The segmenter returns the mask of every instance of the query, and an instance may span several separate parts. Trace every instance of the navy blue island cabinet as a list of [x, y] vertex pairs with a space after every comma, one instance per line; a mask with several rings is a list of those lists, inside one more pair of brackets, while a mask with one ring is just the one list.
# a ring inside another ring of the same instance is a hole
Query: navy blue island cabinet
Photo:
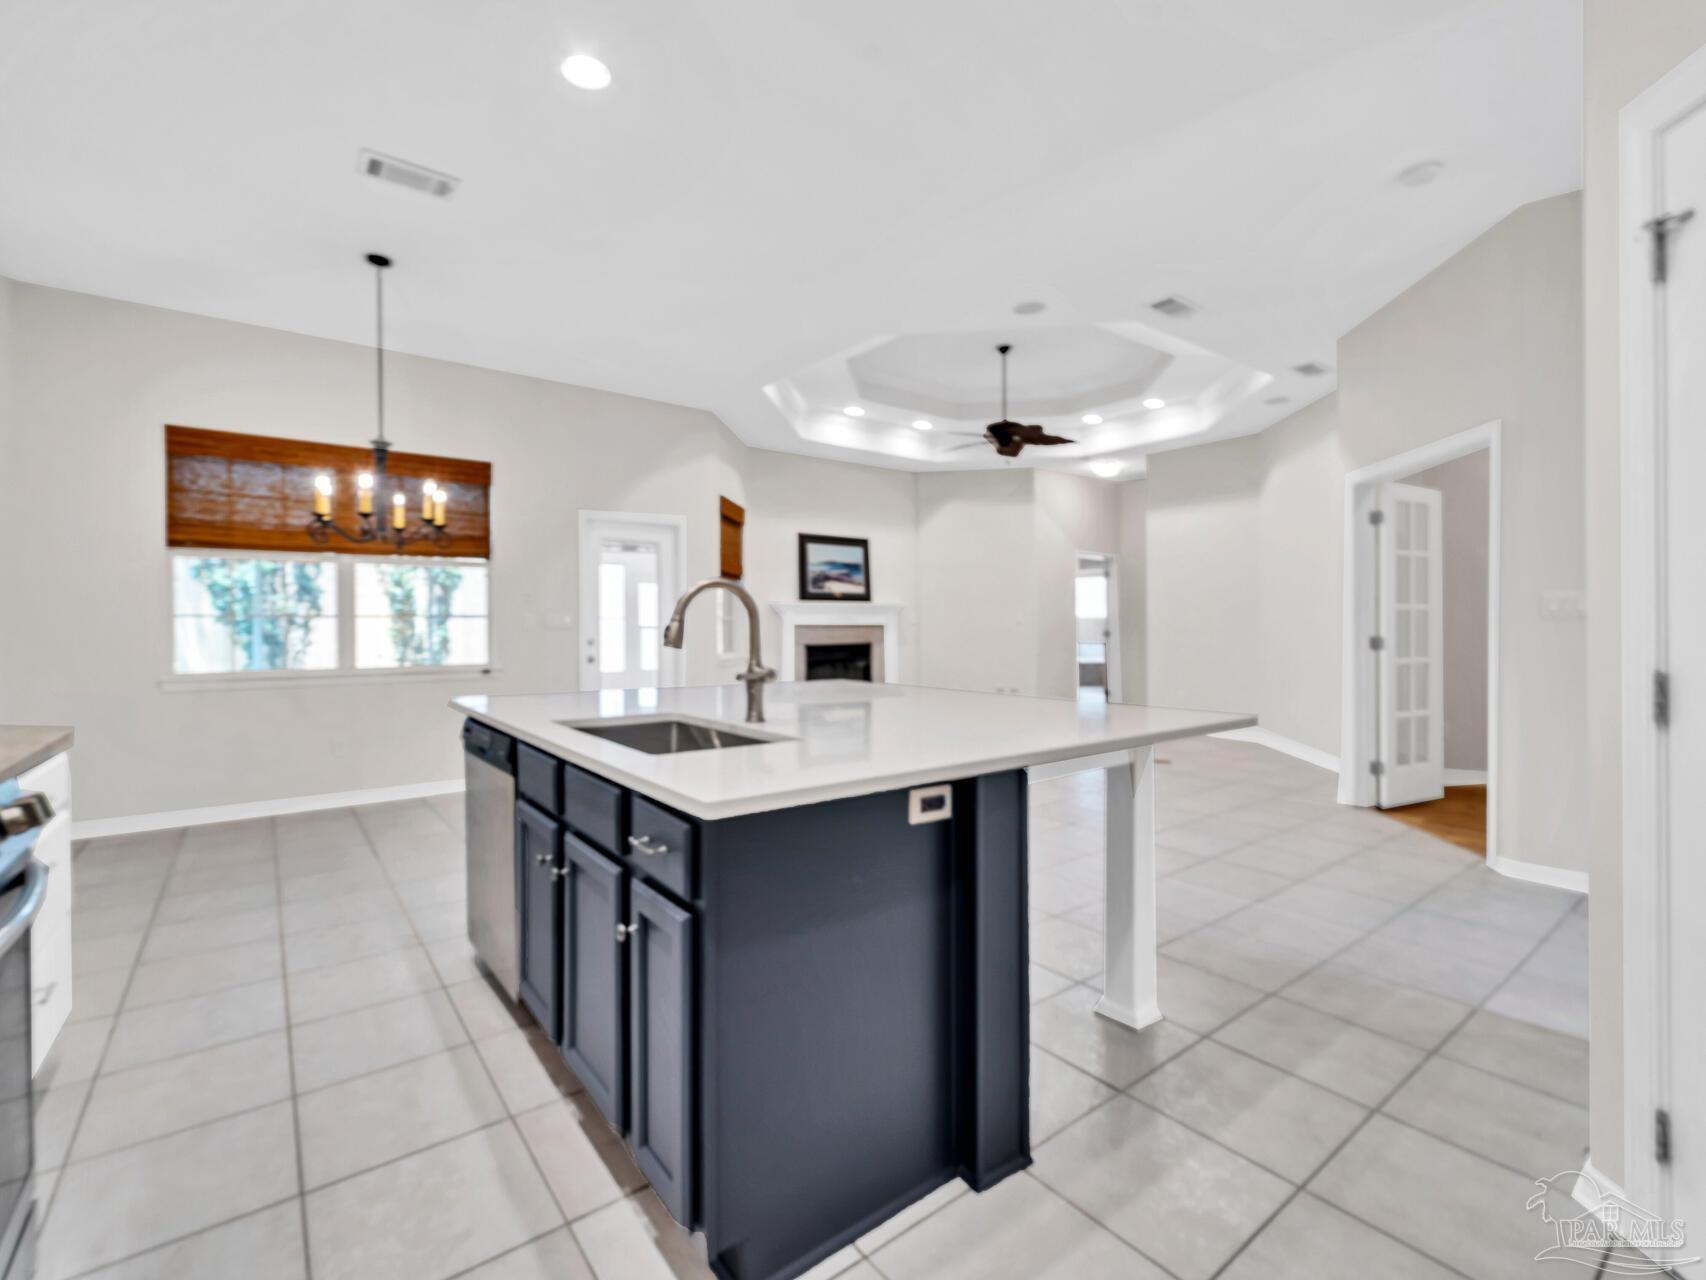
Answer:
[[624, 1139], [663, 1203], [684, 1227], [704, 1230], [712, 1269], [728, 1280], [781, 1280], [796, 1276], [930, 1190], [956, 1177], [980, 1191], [1029, 1164], [1026, 836], [1026, 780], [1020, 770], [703, 822], [529, 746], [516, 744], [516, 879], [521, 1001], [553, 1037], [593, 1103]]

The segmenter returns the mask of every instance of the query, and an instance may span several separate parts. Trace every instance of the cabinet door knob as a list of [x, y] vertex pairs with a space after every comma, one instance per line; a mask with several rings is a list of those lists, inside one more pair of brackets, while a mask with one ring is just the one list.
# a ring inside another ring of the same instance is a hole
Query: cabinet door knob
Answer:
[[547, 853], [540, 853], [536, 855], [536, 863], [541, 866], [548, 865], [551, 861], [551, 856]]
[[559, 880], [565, 877], [568, 873], [568, 868], [565, 866], [554, 866], [550, 868], [550, 875], [552, 879]]
[[637, 936], [641, 927], [639, 921], [631, 923], [618, 923], [615, 928], [616, 941], [625, 942], [631, 937]]
[[658, 856], [669, 852], [668, 845], [655, 841], [649, 836], [631, 836], [627, 837], [629, 846], [641, 855]]

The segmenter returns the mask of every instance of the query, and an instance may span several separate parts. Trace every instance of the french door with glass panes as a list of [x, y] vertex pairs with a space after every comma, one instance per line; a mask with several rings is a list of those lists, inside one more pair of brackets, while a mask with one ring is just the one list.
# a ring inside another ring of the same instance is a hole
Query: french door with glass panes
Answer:
[[1444, 795], [1443, 732], [1441, 533], [1441, 494], [1436, 490], [1395, 483], [1381, 485], [1379, 538], [1380, 686], [1381, 771], [1379, 777], [1379, 806], [1388, 808], [1440, 798]]
[[601, 544], [598, 571], [597, 662], [600, 688], [631, 688], [658, 684], [660, 636], [660, 548], [656, 542], [606, 540]]

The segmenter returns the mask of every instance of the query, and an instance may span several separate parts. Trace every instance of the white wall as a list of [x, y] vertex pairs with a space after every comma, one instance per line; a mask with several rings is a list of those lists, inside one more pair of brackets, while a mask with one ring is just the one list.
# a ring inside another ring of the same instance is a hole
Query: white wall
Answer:
[[1616, 1181], [1624, 1177], [1621, 819], [1621, 718], [1619, 429], [1620, 408], [1618, 112], [1706, 41], [1706, 7], [1693, 0], [1585, 0], [1583, 257], [1587, 579], [1588, 599], [1587, 735], [1589, 747], [1588, 839], [1594, 896], [1590, 919], [1590, 1145], [1595, 1163]]
[[1038, 643], [1032, 620], [1035, 603], [1034, 472], [1018, 469], [980, 473], [922, 473], [917, 476], [917, 560], [919, 684], [944, 688], [1035, 693]]
[[[797, 537], [801, 531], [868, 538], [874, 600], [902, 607], [900, 657], [907, 682], [1072, 696], [1073, 551], [1120, 551], [1119, 485], [1022, 469], [926, 476], [748, 449], [705, 412], [434, 360], [388, 356], [388, 424], [401, 449], [488, 460], [493, 466], [492, 675], [336, 678], [188, 691], [170, 679], [169, 559], [164, 543], [164, 423], [350, 444], [372, 436], [371, 349], [0, 280], [0, 405], [18, 425], [5, 456], [8, 477], [29, 475], [0, 507], [13, 548], [8, 586], [43, 602], [24, 626], [16, 614], [0, 615], [0, 720], [72, 723], [78, 732], [79, 815], [93, 819], [457, 779], [462, 765], [448, 699], [457, 693], [576, 688], [579, 633], [548, 621], [578, 612], [577, 512], [586, 509], [685, 515], [688, 581], [717, 573], [719, 496], [745, 506], [746, 584], [760, 604], [766, 656], [776, 656], [780, 630], [771, 602], [797, 599]], [[713, 602], [697, 603], [687, 628], [687, 680], [726, 681], [745, 661], [716, 657]]]
[[1260, 716], [1262, 727], [1336, 757], [1340, 752], [1341, 558], [1345, 465], [1335, 397], [1308, 406], [1259, 437], [1263, 454], [1258, 553], [1260, 582]]
[[1484, 449], [1406, 478], [1404, 483], [1437, 491], [1441, 494], [1442, 549], [1443, 651], [1440, 666], [1444, 715], [1444, 765], [1447, 769], [1483, 771], [1487, 768], [1489, 515], [1488, 494], [1490, 455]]
[[1502, 660], [1498, 839], [1501, 857], [1575, 871], [1586, 870], [1585, 636], [1581, 621], [1546, 621], [1538, 608], [1544, 590], [1580, 588], [1585, 570], [1582, 529], [1580, 198], [1572, 193], [1521, 208], [1345, 336], [1339, 344], [1339, 391], [1258, 437], [1157, 455], [1149, 461], [1149, 697], [1156, 702], [1256, 710], [1264, 727], [1337, 755], [1344, 474], [1496, 418], [1503, 420]]
[[1157, 454], [1149, 459], [1147, 487], [1147, 698], [1155, 704], [1228, 711], [1257, 711], [1262, 704], [1259, 555], [1262, 454], [1258, 437]]
[[1115, 486], [1119, 536], [1118, 586], [1121, 616], [1120, 640], [1122, 660], [1120, 701], [1141, 704], [1148, 702], [1147, 691], [1147, 505], [1148, 487], [1144, 480], [1132, 480]]
[[[871, 537], [877, 598], [915, 609], [910, 475], [748, 450], [704, 412], [405, 355], [388, 358], [388, 423], [401, 448], [488, 460], [493, 464], [493, 676], [405, 677], [193, 692], [167, 691], [171, 665], [162, 424], [173, 423], [345, 443], [372, 435], [372, 354], [370, 349], [31, 286], [11, 286], [17, 431], [5, 458], [8, 476], [31, 476], [30, 484], [8, 484], [9, 586], [41, 603], [28, 618], [0, 617], [7, 663], [0, 671], [0, 721], [70, 722], [78, 731], [79, 815], [94, 818], [453, 779], [462, 769], [449, 697], [462, 692], [575, 688], [577, 633], [545, 626], [547, 615], [577, 611], [576, 513], [584, 508], [685, 514], [688, 522], [688, 578], [716, 573], [717, 498], [724, 494], [748, 506], [748, 584], [762, 602], [797, 596], [794, 535], [799, 527]], [[714, 656], [712, 605], [703, 602], [688, 629], [688, 679], [696, 684], [725, 678]]]
[[[764, 625], [763, 652], [771, 666], [780, 667], [780, 620], [770, 604], [798, 599], [798, 536], [801, 532], [869, 539], [869, 569], [873, 602], [902, 606], [899, 660], [904, 681], [916, 684], [918, 674], [916, 560], [916, 493], [912, 473], [838, 463], [767, 451], [748, 450], [740, 462], [743, 491], [728, 494], [748, 509], [745, 537], [745, 584], [758, 600]], [[745, 667], [744, 655], [724, 665], [729, 674]], [[744, 647], [744, 622], [737, 629]]]

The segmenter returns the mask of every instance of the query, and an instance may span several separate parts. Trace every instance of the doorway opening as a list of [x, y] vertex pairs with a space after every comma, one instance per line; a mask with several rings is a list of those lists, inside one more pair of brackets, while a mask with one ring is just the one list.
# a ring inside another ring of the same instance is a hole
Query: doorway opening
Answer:
[[620, 689], [680, 685], [683, 680], [681, 654], [661, 646], [662, 623], [682, 591], [681, 572], [684, 517], [582, 511], [580, 515], [580, 686], [581, 690]]
[[1120, 696], [1120, 656], [1117, 587], [1115, 557], [1104, 553], [1077, 552], [1075, 566], [1075, 628], [1074, 639], [1077, 694], [1080, 701], [1101, 702], [1118, 701]]
[[1499, 423], [1495, 421], [1351, 473], [1346, 480], [1343, 742], [1339, 798], [1343, 803], [1382, 807], [1392, 817], [1486, 857], [1495, 870], [1498, 646]]

